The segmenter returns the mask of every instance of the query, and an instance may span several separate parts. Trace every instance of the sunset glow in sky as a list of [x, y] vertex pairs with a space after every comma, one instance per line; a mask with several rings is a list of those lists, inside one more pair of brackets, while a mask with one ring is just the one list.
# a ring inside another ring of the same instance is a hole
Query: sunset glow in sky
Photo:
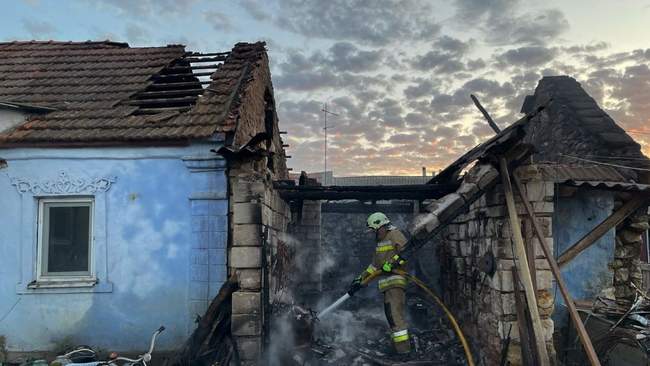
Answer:
[[621, 1], [592, 0], [548, 1], [500, 0], [399, 1], [287, 0], [258, 1], [158, 0], [112, 0], [82, 1], [28, 0], [8, 2], [0, 16], [0, 38], [4, 40], [110, 40], [127, 42], [132, 46], [156, 46], [181, 42], [193, 51], [227, 51], [235, 42], [265, 40], [269, 51], [281, 129], [289, 131], [285, 138], [294, 171], [321, 171], [323, 167], [323, 104], [339, 115], [329, 117], [328, 166], [337, 176], [382, 174], [419, 175], [423, 165], [431, 171], [442, 168], [464, 152], [493, 134], [468, 96], [475, 93], [502, 128], [520, 118], [519, 110], [526, 94], [531, 94], [541, 76], [566, 74], [575, 77], [599, 104], [642, 146], [646, 154], [650, 153], [650, 48], [647, 40], [650, 17], [650, 1], [631, 0]]

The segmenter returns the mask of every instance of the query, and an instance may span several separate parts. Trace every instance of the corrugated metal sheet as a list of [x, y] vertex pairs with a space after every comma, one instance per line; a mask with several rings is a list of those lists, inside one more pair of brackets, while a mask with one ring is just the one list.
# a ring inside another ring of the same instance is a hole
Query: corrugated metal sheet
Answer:
[[631, 182], [627, 181], [619, 172], [616, 168], [607, 166], [595, 165], [577, 165], [555, 164], [538, 164], [537, 167], [540, 171], [544, 180], [581, 187], [587, 187], [623, 191], [650, 191], [650, 185]]
[[612, 190], [623, 191], [643, 191], [645, 192], [650, 191], [650, 185], [637, 183], [614, 182], [608, 181], [585, 181], [569, 180], [565, 182], [565, 183], [577, 186], [588, 186], [594, 188], [608, 189]]
[[557, 183], [562, 183], [570, 180], [579, 181], [593, 181], [616, 182], [626, 182], [626, 179], [613, 167], [597, 165], [577, 165], [555, 164], [538, 164], [537, 167], [540, 171], [544, 180], [553, 181]]

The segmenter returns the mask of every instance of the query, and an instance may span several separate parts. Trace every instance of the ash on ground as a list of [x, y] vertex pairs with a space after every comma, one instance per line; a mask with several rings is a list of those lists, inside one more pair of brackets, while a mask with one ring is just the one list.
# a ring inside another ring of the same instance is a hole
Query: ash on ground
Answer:
[[336, 310], [321, 320], [317, 320], [314, 313], [302, 307], [283, 304], [274, 309], [275, 320], [277, 329], [283, 330], [271, 336], [269, 360], [269, 365], [298, 365], [305, 366], [338, 365], [368, 366], [429, 365], [467, 365], [462, 346], [445, 315], [437, 305], [423, 298], [416, 292], [408, 291], [407, 302], [412, 351], [408, 358], [401, 357], [394, 352], [387, 323], [384, 315], [381, 298], [358, 300]]

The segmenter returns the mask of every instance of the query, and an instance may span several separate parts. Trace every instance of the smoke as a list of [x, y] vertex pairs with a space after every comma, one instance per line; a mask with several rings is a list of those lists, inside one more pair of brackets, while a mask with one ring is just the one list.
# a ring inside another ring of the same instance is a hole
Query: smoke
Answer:
[[[388, 329], [381, 305], [382, 301], [375, 286], [364, 290], [360, 296], [356, 296], [322, 319], [317, 320], [301, 312], [308, 311], [296, 305], [311, 306], [314, 314], [332, 303], [338, 295], [344, 295], [348, 278], [338, 279], [340, 291], [335, 295], [321, 291], [306, 292], [305, 288], [318, 283], [326, 272], [336, 269], [339, 253], [317, 246], [312, 242], [301, 241], [295, 235], [279, 234], [276, 241], [277, 255], [290, 258], [274, 258], [271, 272], [275, 275], [289, 274], [279, 279], [273, 279], [286, 281], [278, 293], [273, 294], [273, 307], [270, 330], [269, 343], [266, 353], [266, 362], [271, 366], [296, 364], [315, 365], [321, 362], [309, 358], [314, 356], [309, 350], [308, 344], [355, 344], [361, 340], [382, 337], [382, 332], [376, 329]], [[335, 362], [336, 358], [345, 356], [333, 351], [328, 357], [328, 362]], [[355, 269], [350, 269], [349, 281], [353, 278]], [[287, 266], [279, 270], [278, 266]]]
[[338, 309], [329, 314], [323, 319], [321, 319], [315, 333], [317, 337], [327, 342], [338, 343], [356, 343], [360, 340], [377, 338], [381, 334], [377, 334], [377, 327], [386, 326], [386, 320], [382, 310], [373, 308], [361, 308], [350, 310], [346, 310]]
[[336, 261], [332, 256], [328, 255], [320, 248], [323, 245], [315, 245], [311, 242], [305, 242], [301, 241], [293, 235], [286, 233], [279, 233], [279, 239], [287, 244], [295, 252], [293, 261], [294, 263], [295, 269], [301, 272], [308, 272], [320, 276], [326, 271], [332, 268], [336, 265]]

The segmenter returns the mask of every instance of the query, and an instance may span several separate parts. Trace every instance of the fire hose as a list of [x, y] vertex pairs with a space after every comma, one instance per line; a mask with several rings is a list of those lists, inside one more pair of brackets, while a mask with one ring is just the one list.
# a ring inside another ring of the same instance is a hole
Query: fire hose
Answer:
[[[399, 269], [392, 269], [391, 273], [405, 277], [414, 283], [430, 297], [443, 309], [463, 347], [464, 352], [469, 366], [474, 366], [474, 360], [468, 343], [458, 323], [453, 315], [440, 298], [427, 286], [419, 279], [403, 270]], [[347, 293], [332, 304], [317, 314], [317, 318], [321, 318], [339, 306], [353, 295], [353, 293]], [[380, 270], [374, 272], [363, 280], [361, 283], [363, 286], [367, 286], [371, 282], [385, 272]]]

